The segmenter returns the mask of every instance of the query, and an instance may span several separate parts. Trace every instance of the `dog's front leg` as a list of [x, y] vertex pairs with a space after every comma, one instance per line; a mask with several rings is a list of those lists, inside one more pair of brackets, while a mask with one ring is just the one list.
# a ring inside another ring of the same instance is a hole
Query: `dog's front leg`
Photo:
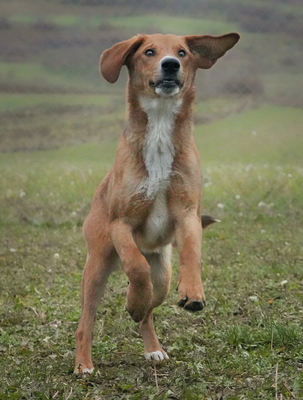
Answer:
[[139, 322], [144, 318], [151, 306], [153, 294], [153, 288], [150, 267], [145, 258], [141, 253], [134, 240], [132, 231], [132, 227], [121, 220], [116, 220], [111, 223], [111, 235], [113, 243], [124, 267], [124, 270], [129, 279], [129, 286], [127, 296], [127, 303], [126, 308], [134, 321]]
[[201, 257], [202, 229], [201, 222], [196, 212], [190, 212], [179, 221], [178, 222], [176, 231], [177, 239], [177, 243], [180, 250], [179, 284], [178, 288], [179, 294], [179, 300], [178, 305], [190, 311], [197, 311], [202, 309], [205, 305], [205, 297], [201, 277]]

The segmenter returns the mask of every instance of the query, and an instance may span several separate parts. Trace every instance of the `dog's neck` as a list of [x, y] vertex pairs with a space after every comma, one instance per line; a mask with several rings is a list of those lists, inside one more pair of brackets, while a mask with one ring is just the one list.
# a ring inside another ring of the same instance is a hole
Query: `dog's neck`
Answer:
[[162, 97], [153, 98], [142, 95], [138, 97], [129, 86], [128, 95], [128, 109], [124, 134], [128, 142], [137, 156], [139, 165], [142, 161], [146, 169], [147, 175], [146, 179], [142, 183], [142, 189], [151, 198], [157, 195], [159, 189], [167, 187], [169, 183], [174, 161], [182, 151], [182, 147], [187, 146], [189, 141], [193, 140], [192, 133], [192, 106], [195, 95], [194, 87], [182, 98], [160, 98]]
[[139, 100], [142, 108], [145, 112], [148, 120], [143, 151], [143, 156], [145, 165], [148, 175], [147, 179], [145, 183], [148, 197], [158, 191], [160, 185], [166, 185], [169, 181], [175, 154], [172, 135], [175, 127], [176, 116], [179, 114], [182, 103], [182, 99], [169, 99], [156, 98], [152, 99], [147, 97], [142, 96]]

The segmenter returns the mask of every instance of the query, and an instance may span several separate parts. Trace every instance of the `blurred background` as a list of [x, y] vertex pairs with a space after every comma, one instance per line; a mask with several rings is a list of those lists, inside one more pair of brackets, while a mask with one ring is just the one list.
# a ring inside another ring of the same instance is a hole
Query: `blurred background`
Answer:
[[[303, 9], [300, 0], [189, 0], [185, 1], [161, 0], [50, 0], [0, 0], [0, 152], [43, 150], [90, 142], [94, 143], [119, 137], [123, 125], [125, 96], [126, 70], [115, 85], [108, 84], [100, 77], [98, 69], [99, 56], [107, 48], [138, 33], [173, 33], [178, 35], [205, 34], [218, 35], [234, 31], [239, 32], [242, 38], [235, 48], [231, 51], [210, 70], [198, 72], [195, 124], [200, 137], [203, 141], [203, 126], [205, 126], [204, 146], [206, 160], [236, 157], [236, 161], [258, 160], [266, 147], [266, 155], [259, 161], [283, 163], [295, 160], [302, 164], [303, 146], [302, 142], [303, 70]], [[222, 120], [226, 122], [222, 125], [215, 125]], [[235, 146], [240, 150], [234, 155]]]
[[170, 294], [156, 318], [161, 340], [177, 362], [168, 363], [158, 376], [160, 389], [166, 398], [184, 399], [205, 398], [278, 398], [277, 386], [285, 398], [303, 398], [302, 374], [303, 192], [303, 0], [0, 0], [0, 355], [0, 399], [90, 398], [101, 399], [157, 398], [155, 384], [156, 370], [144, 366], [141, 360], [142, 344], [124, 312], [127, 278], [120, 270], [110, 278], [108, 294], [97, 317], [93, 353], [101, 373], [95, 373], [87, 385], [72, 377], [74, 358], [74, 334], [80, 313], [80, 283], [86, 252], [80, 229], [88, 212], [95, 188], [112, 166], [125, 115], [126, 67], [115, 84], [109, 84], [99, 75], [99, 58], [102, 52], [116, 43], [140, 33], [172, 33], [180, 35], [204, 34], [219, 35], [235, 31], [241, 34], [240, 42], [209, 70], [199, 70], [197, 74], [197, 97], [194, 111], [196, 144], [201, 155], [204, 187], [203, 212], [222, 220], [203, 232], [203, 277], [208, 306], [200, 317], [177, 311], [177, 252], [173, 256], [173, 274]]

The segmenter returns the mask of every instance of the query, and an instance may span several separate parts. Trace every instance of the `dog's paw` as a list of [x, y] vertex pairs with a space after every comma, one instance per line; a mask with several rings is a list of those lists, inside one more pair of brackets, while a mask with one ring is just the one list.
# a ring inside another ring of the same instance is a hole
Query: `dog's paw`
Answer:
[[143, 311], [140, 307], [140, 309], [135, 309], [131, 307], [127, 306], [126, 305], [126, 310], [134, 321], [138, 323], [143, 320], [144, 316], [145, 316], [146, 312], [143, 308]]
[[178, 287], [179, 297], [178, 305], [189, 311], [194, 312], [202, 310], [206, 306], [204, 290], [202, 284], [192, 285], [184, 282], [180, 282]]
[[158, 351], [145, 353], [144, 356], [146, 360], [150, 362], [154, 362], [158, 363], [167, 360], [169, 360], [169, 358], [167, 354], [164, 350]]
[[93, 373], [94, 369], [95, 368], [88, 368], [76, 367], [74, 370], [74, 374], [80, 377], [85, 377], [83, 378], [89, 377], [89, 375]]
[[202, 310], [206, 305], [206, 303], [204, 299], [200, 300], [189, 300], [188, 297], [186, 297], [179, 300], [178, 305], [189, 311], [190, 311], [194, 312]]
[[132, 319], [136, 322], [142, 321], [145, 316], [147, 312], [150, 308], [152, 300], [152, 295], [153, 289], [152, 284], [144, 288], [138, 288], [134, 285], [130, 283], [127, 298], [126, 310], [128, 311]]

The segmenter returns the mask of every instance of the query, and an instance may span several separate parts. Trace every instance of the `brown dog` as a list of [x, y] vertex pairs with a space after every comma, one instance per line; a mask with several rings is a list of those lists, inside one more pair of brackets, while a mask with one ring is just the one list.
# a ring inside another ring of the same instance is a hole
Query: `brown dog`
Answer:
[[82, 315], [76, 335], [77, 349], [75, 372], [83, 374], [92, 372], [91, 347], [95, 314], [106, 285], [107, 278], [116, 267], [120, 259], [130, 282], [127, 297], [127, 309], [133, 319], [139, 323], [144, 343], [144, 355], [147, 360], [161, 361], [169, 358], [158, 341], [154, 328], [152, 315], [153, 309], [162, 303], [169, 288], [171, 272], [171, 245], [175, 240], [180, 250], [179, 285], [179, 305], [194, 312], [203, 308], [205, 299], [201, 278], [201, 251], [202, 229], [200, 216], [202, 193], [199, 155], [193, 139], [192, 107], [195, 96], [194, 78], [197, 68], [208, 69], [239, 41], [237, 32], [217, 37], [206, 36], [140, 35], [119, 43], [104, 52], [100, 62], [100, 72], [106, 80], [113, 83], [118, 79], [121, 67], [126, 64], [129, 72], [127, 114], [124, 131], [120, 139], [114, 166], [98, 187], [93, 200], [91, 209], [83, 228], [88, 254], [82, 281]]

